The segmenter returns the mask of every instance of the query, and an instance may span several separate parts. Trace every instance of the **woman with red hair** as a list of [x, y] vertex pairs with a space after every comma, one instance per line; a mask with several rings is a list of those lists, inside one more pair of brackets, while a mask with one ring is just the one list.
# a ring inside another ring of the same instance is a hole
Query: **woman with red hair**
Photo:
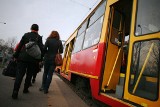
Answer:
[[52, 80], [53, 73], [56, 67], [55, 62], [54, 60], [56, 55], [58, 52], [59, 50], [59, 53], [63, 53], [63, 46], [61, 41], [60, 40], [59, 33], [56, 31], [52, 31], [50, 35], [48, 37], [45, 43], [44, 50], [44, 71], [42, 81], [42, 85], [40, 89], [40, 91], [44, 91], [45, 94], [49, 92], [48, 91], [50, 84]]

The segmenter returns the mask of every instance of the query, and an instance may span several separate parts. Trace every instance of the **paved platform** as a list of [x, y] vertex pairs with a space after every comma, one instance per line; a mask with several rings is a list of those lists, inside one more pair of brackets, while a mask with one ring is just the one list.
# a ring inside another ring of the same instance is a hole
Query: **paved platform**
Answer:
[[43, 92], [39, 91], [39, 88], [41, 85], [43, 71], [39, 72], [37, 76], [36, 81], [29, 89], [30, 93], [26, 94], [23, 94], [23, 89], [25, 76], [23, 79], [19, 93], [18, 99], [17, 100], [13, 100], [11, 96], [14, 83], [14, 81], [12, 78], [8, 77], [2, 75], [2, 70], [0, 67], [0, 107], [89, 107], [81, 98], [70, 89], [70, 87], [68, 87], [55, 73], [53, 76], [52, 82], [48, 94], [44, 94]]

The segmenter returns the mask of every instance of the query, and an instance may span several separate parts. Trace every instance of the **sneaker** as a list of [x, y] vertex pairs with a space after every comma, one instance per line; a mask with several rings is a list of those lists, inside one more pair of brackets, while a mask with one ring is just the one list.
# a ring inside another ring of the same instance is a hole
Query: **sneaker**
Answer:
[[18, 97], [18, 92], [17, 91], [13, 91], [12, 95], [12, 99], [17, 99]]
[[29, 93], [29, 90], [28, 89], [24, 89], [23, 92], [24, 93]]

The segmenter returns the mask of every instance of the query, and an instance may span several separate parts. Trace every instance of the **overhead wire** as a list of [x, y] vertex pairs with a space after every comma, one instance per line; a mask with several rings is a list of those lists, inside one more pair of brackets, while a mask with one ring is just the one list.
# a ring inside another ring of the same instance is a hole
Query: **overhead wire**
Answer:
[[88, 15], [92, 8], [96, 5], [99, 0], [96, 0], [96, 1], [90, 8], [86, 13], [84, 16], [83, 18], [82, 16], [81, 23], [87, 15]]
[[83, 4], [74, 0], [68, 0], [74, 3], [82, 6], [86, 8], [88, 8], [88, 10], [85, 15], [84, 15], [80, 21], [80, 24], [89, 13], [92, 9], [98, 2], [98, 1], [102, 1], [100, 0], [96, 0], [96, 2], [90, 7]]
[[90, 10], [92, 9], [90, 7], [83, 4], [74, 0], [70, 0], [70, 1], [80, 5], [84, 7], [89, 9]]

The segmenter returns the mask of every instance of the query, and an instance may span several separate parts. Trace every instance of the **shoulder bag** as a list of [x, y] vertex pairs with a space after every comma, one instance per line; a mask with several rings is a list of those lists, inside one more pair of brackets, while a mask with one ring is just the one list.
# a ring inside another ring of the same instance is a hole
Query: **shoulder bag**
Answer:
[[[58, 48], [58, 53], [56, 54], [55, 61], [55, 65], [57, 66], [61, 66], [63, 63], [62, 55], [60, 53]], [[59, 42], [59, 46], [60, 48], [60, 44]]]
[[37, 43], [37, 41], [38, 37], [37, 36], [36, 41], [29, 41], [29, 42], [25, 44], [26, 52], [26, 53], [36, 59], [41, 59], [41, 51]]

